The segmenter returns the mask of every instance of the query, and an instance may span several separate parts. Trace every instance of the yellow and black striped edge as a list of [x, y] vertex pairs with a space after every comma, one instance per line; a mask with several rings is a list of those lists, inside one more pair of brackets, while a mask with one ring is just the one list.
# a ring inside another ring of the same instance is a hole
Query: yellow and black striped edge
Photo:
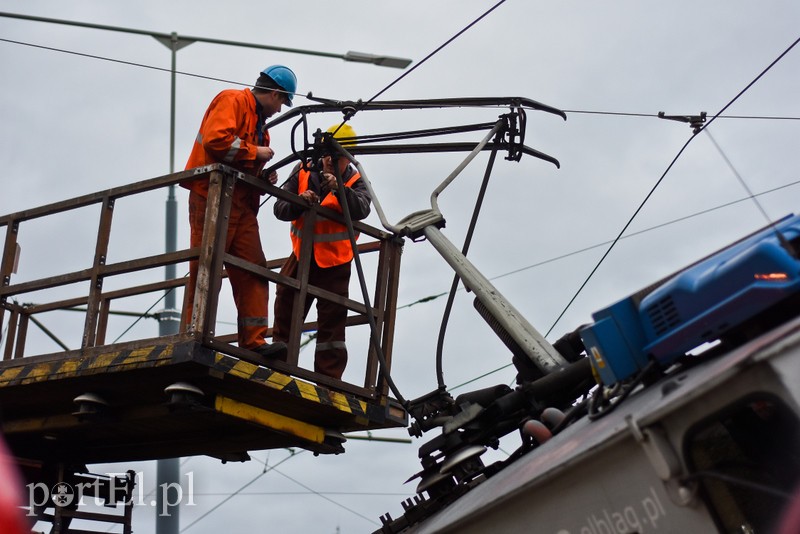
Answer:
[[343, 393], [332, 391], [261, 366], [220, 353], [214, 353], [214, 368], [229, 375], [261, 383], [270, 388], [302, 398], [308, 401], [331, 407], [348, 414], [368, 420], [385, 419], [383, 406], [378, 410], [372, 410], [373, 405], [365, 401]]
[[174, 363], [174, 345], [158, 345], [137, 349], [116, 351], [89, 356], [79, 355], [44, 361], [35, 357], [28, 359], [24, 358], [17, 360], [5, 361], [0, 368], [0, 388], [76, 377], [125, 370], [164, 366]]
[[[191, 362], [207, 366], [217, 372], [262, 384], [267, 387], [334, 409], [352, 416], [361, 424], [387, 421], [387, 408], [379, 403], [371, 403], [347, 394], [330, 390], [292, 377], [285, 374], [190, 343], [160, 345], [88, 355], [64, 353], [64, 358], [45, 360], [36, 357], [0, 362], [0, 389], [9, 387], [111, 372], [118, 372], [136, 369], [161, 367], [180, 363]], [[395, 424], [403, 424], [405, 413], [388, 414]]]

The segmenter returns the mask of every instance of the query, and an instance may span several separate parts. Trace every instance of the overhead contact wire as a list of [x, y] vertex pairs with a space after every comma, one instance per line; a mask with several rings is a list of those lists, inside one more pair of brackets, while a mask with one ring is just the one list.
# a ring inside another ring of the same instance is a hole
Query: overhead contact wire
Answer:
[[[674, 219], [623, 235], [621, 239], [626, 239], [644, 234], [667, 226], [703, 215], [750, 200], [748, 196]], [[489, 278], [492, 281], [516, 274], [534, 268], [538, 267], [564, 259], [610, 244], [614, 240], [608, 240], [556, 256], [503, 273]], [[398, 307], [397, 309], [407, 308], [415, 305], [429, 302], [448, 294], [447, 291], [420, 298], [410, 303]], [[800, 184], [800, 179], [793, 182], [754, 194], [758, 197]]]
[[[97, 55], [31, 43], [4, 38], [0, 38], [0, 42], [4, 42], [46, 50], [52, 51], [93, 59], [126, 65], [172, 74], [173, 70], [170, 68], [159, 67], [151, 65]], [[240, 82], [199, 74], [175, 70], [174, 74], [212, 81], [221, 82], [228, 84], [245, 87], [249, 87], [253, 84]], [[278, 92], [286, 92], [279, 89]]]
[[[0, 42], [14, 44], [93, 59], [168, 73], [172, 73], [171, 69], [142, 63], [64, 49], [4, 38], [0, 38]], [[648, 113], [624, 112], [563, 109], [566, 114], [585, 114], [611, 116], [658, 118], [658, 114]], [[240, 86], [248, 87], [253, 84], [225, 79], [211, 76], [176, 70], [174, 74], [190, 77]], [[791, 116], [733, 115], [724, 115], [716, 118], [721, 119], [775, 120], [800, 120], [800, 117]], [[431, 53], [427, 57], [410, 69], [371, 99], [370, 102], [420, 65], [435, 53]], [[296, 96], [306, 98], [298, 91]], [[443, 44], [437, 51], [444, 47]], [[455, 37], [448, 42], [452, 41]]]
[[490, 8], [480, 16], [457, 33], [429, 54], [419, 62], [415, 64], [412, 68], [405, 72], [380, 91], [367, 101], [367, 104], [373, 101], [404, 78], [410, 74], [427, 61], [476, 24], [505, 2], [505, 0], [501, 0]]
[[254, 483], [265, 474], [270, 471], [275, 470], [278, 466], [287, 461], [306, 451], [302, 450], [296, 453], [292, 450], [290, 450], [291, 454], [285, 458], [271, 466], [266, 465], [262, 471], [252, 479], [243, 485], [237, 490], [229, 495], [210, 509], [193, 521], [181, 529], [180, 532], [184, 532], [198, 523], [248, 487]]
[[696, 130], [692, 136], [687, 140], [637, 208], [609, 247], [556, 319], [545, 335], [546, 338], [552, 331], [583, 290], [619, 240], [662, 182], [677, 161], [698, 133], [706, 129], [711, 124], [746, 92], [759, 80], [779, 61], [800, 42], [798, 38], [782, 53], [773, 61], [757, 76], [706, 123]]

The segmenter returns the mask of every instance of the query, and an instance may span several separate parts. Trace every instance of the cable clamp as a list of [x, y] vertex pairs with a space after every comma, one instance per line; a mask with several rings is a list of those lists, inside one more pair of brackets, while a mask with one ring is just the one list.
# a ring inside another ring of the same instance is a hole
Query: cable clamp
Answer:
[[707, 113], [703, 111], [698, 115], [667, 115], [662, 111], [658, 111], [658, 118], [688, 123], [692, 129], [694, 134], [699, 133], [706, 121]]

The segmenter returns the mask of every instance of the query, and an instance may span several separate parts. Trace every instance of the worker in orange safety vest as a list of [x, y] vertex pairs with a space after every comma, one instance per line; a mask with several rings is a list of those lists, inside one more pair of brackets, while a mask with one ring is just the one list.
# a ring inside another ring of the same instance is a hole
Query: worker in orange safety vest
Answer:
[[[352, 220], [362, 220], [370, 214], [371, 197], [364, 181], [356, 170], [345, 157], [326, 154], [321, 159], [322, 167], [320, 171], [304, 169], [298, 164], [282, 188], [298, 195], [309, 204], [317, 204], [342, 213], [335, 170], [342, 179], [346, 200]], [[314, 228], [313, 254], [310, 265], [309, 284], [332, 292], [343, 297], [348, 297], [351, 263], [354, 256], [346, 225], [317, 216]], [[314, 367], [314, 371], [341, 380], [348, 358], [345, 337], [347, 311], [345, 307], [323, 299], [317, 299], [317, 319], [318, 325]], [[281, 275], [296, 278], [301, 247], [301, 237], [305, 221], [305, 209], [301, 206], [278, 198], [272, 210], [278, 219], [291, 222], [290, 228], [293, 252], [281, 268]], [[293, 308], [294, 289], [283, 285], [277, 285], [274, 309], [273, 340], [288, 342]], [[356, 134], [348, 124], [332, 126], [328, 130], [344, 147], [355, 146]], [[309, 296], [304, 304], [303, 317], [307, 314], [315, 297]]]
[[[188, 169], [216, 163], [222, 163], [249, 175], [259, 176], [264, 166], [273, 156], [268, 132], [264, 127], [266, 119], [281, 111], [283, 105], [291, 106], [297, 86], [296, 76], [290, 68], [280, 65], [273, 65], [263, 70], [253, 88], [223, 90], [213, 99], [204, 116], [186, 167]], [[266, 339], [268, 331], [268, 282], [249, 272], [230, 265], [226, 266], [238, 314], [238, 345], [270, 358], [286, 352], [286, 343], [268, 343]], [[225, 252], [266, 268], [266, 260], [262, 247], [256, 215], [259, 207], [260, 191], [240, 181], [234, 188], [225, 246]], [[180, 183], [189, 190], [190, 245], [195, 248], [201, 246], [209, 184], [207, 178]], [[190, 264], [186, 320], [192, 328], [192, 310], [197, 277], [198, 261], [194, 260]], [[277, 180], [277, 173], [272, 173], [267, 179], [274, 185]]]

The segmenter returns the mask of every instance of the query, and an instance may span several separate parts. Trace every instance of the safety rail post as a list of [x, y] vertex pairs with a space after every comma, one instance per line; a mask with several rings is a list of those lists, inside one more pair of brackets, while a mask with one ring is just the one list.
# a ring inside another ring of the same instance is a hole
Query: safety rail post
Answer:
[[13, 304], [11, 307], [6, 337], [6, 342], [3, 359], [8, 360], [12, 358], [14, 353], [14, 345], [17, 334], [17, 329], [19, 324], [22, 308], [22, 307], [17, 304]]
[[23, 357], [27, 336], [27, 331], [29, 323], [29, 318], [30, 316], [23, 307], [20, 307], [21, 312], [19, 316], [19, 321], [17, 327], [17, 336], [14, 351], [14, 358], [19, 358]]
[[[203, 233], [198, 262], [194, 300], [191, 323], [191, 327], [197, 339], [205, 344], [213, 341], [219, 295], [221, 284], [225, 247], [235, 176], [232, 172], [223, 172], [214, 169], [210, 174]], [[218, 247], [218, 243], [224, 245]]]
[[299, 362], [300, 341], [304, 319], [305, 304], [308, 297], [308, 289], [311, 259], [313, 255], [314, 229], [317, 215], [315, 210], [309, 208], [304, 214], [304, 224], [301, 237], [301, 247], [296, 276], [299, 286], [298, 290], [294, 292], [293, 299], [292, 314], [289, 331], [289, 341], [287, 348], [288, 352], [287, 363], [297, 366]]
[[100, 346], [105, 345], [105, 341], [111, 304], [111, 299], [104, 294], [101, 294], [100, 303], [98, 311], [98, 317], [96, 331], [96, 345]]
[[95, 347], [96, 341], [98, 313], [102, 296], [103, 276], [103, 267], [105, 266], [108, 250], [115, 199], [105, 195], [103, 199], [94, 259], [91, 270], [90, 284], [83, 338], [82, 348]]
[[[10, 220], [6, 226], [6, 234], [2, 259], [2, 263], [0, 263], [0, 283], [4, 287], [10, 285], [11, 277], [16, 263], [18, 247], [17, 236], [18, 238], [19, 221], [15, 220]], [[7, 302], [7, 297], [3, 295], [0, 299], [0, 326], [4, 317], [5, 306]]]
[[[391, 368], [391, 361], [399, 282], [400, 263], [403, 246], [403, 241], [399, 238], [390, 237], [382, 240], [379, 256], [378, 277], [376, 284], [375, 307], [378, 311], [379, 315], [376, 320], [380, 342], [387, 368], [387, 373]], [[374, 388], [376, 394], [380, 396], [388, 395], [388, 385], [382, 376], [378, 377], [378, 369], [379, 363], [376, 348], [370, 345], [366, 367], [364, 388]]]
[[[383, 240], [380, 244], [379, 258], [377, 268], [376, 285], [373, 306], [377, 311], [375, 322], [377, 329], [375, 339], [381, 339], [381, 346], [385, 351], [385, 344], [381, 335], [384, 329], [383, 324], [385, 313], [386, 297], [388, 290], [386, 283], [387, 279], [386, 274], [390, 262], [388, 257], [389, 249], [387, 245], [387, 241]], [[365, 372], [364, 387], [370, 388], [376, 385], [377, 374], [379, 363], [376, 350], [372, 343], [370, 343], [368, 353]]]

